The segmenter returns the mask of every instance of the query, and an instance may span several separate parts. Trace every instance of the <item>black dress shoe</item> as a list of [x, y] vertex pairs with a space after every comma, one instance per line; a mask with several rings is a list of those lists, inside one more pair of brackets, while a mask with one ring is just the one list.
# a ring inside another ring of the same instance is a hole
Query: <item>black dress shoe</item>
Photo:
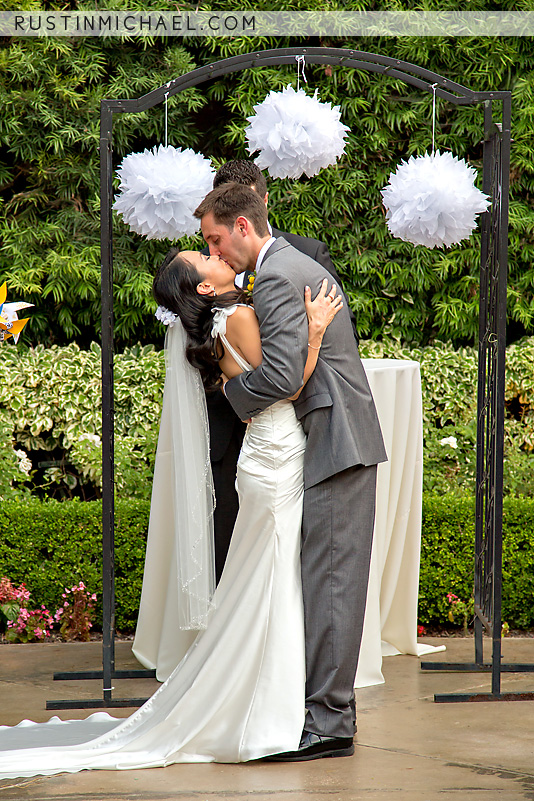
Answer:
[[304, 731], [299, 747], [296, 751], [282, 753], [269, 756], [264, 761], [291, 762], [304, 761], [328, 757], [339, 757], [350, 756], [354, 754], [354, 746], [352, 738], [339, 738], [320, 735]]

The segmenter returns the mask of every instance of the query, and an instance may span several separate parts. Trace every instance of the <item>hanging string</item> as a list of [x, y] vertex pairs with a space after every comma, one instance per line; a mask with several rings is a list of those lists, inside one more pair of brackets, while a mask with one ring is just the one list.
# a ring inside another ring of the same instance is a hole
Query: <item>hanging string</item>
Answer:
[[431, 87], [433, 91], [433, 98], [432, 121], [432, 156], [435, 152], [435, 132], [436, 110], [436, 89], [438, 85], [437, 83], [433, 83]]
[[167, 147], [168, 139], [168, 96], [169, 92], [165, 93], [165, 147]]
[[305, 84], [307, 81], [305, 71], [305, 55], [299, 55], [294, 57], [297, 63], [297, 91], [301, 90], [300, 89], [300, 75], [302, 71], [302, 78]]

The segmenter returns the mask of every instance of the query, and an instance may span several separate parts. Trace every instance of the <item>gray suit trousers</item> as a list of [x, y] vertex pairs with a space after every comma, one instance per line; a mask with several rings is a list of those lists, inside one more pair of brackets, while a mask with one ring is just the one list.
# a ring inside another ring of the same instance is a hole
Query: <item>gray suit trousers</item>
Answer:
[[305, 490], [304, 499], [302, 541], [302, 574], [306, 643], [306, 710], [305, 730], [322, 735], [351, 738], [355, 732], [351, 702], [363, 627], [374, 522], [377, 467], [359, 465], [343, 471]]

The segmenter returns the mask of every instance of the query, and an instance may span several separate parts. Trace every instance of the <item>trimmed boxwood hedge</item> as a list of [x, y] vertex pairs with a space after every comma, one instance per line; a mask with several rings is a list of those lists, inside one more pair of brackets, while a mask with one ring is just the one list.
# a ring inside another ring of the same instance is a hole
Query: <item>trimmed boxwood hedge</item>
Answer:
[[[62, 589], [82, 580], [90, 590], [97, 592], [96, 622], [102, 619], [101, 594], [102, 505], [100, 501], [86, 502], [75, 500], [62, 502], [51, 500], [44, 502], [31, 498], [24, 501], [4, 501], [0, 507], [0, 576], [6, 575], [15, 583], [24, 582], [31, 593], [31, 603], [39, 605], [43, 602], [52, 612], [60, 606]], [[116, 626], [121, 631], [134, 630], [141, 591], [150, 503], [144, 500], [116, 501], [115, 513]]]
[[[419, 600], [419, 619], [421, 623], [433, 625], [446, 623], [449, 606], [446, 600], [446, 594], [451, 591], [463, 600], [467, 600], [472, 592], [474, 563], [475, 503], [473, 498], [465, 494], [452, 494], [440, 495], [424, 493], [423, 502], [423, 519]], [[503, 580], [502, 619], [513, 628], [525, 629], [534, 626], [534, 500], [530, 498], [508, 496], [504, 498], [503, 523]]]
[[[63, 588], [81, 580], [98, 595], [97, 620], [101, 618], [101, 502], [63, 502], [30, 500], [26, 501], [4, 501], [0, 508], [0, 576], [5, 575], [17, 583], [24, 581], [31, 592], [33, 604], [45, 603], [53, 611], [60, 603]], [[437, 495], [425, 493], [423, 501], [423, 520], [419, 608], [419, 621], [426, 625], [446, 625], [448, 608], [446, 594], [451, 591], [466, 601], [471, 596], [473, 577], [474, 500], [466, 494]], [[512, 628], [531, 628], [534, 623], [534, 500], [509, 496], [504, 501], [503, 585], [503, 618]], [[134, 630], [141, 589], [149, 511], [149, 501], [134, 499], [116, 503], [115, 556], [116, 582], [116, 626], [125, 632]]]

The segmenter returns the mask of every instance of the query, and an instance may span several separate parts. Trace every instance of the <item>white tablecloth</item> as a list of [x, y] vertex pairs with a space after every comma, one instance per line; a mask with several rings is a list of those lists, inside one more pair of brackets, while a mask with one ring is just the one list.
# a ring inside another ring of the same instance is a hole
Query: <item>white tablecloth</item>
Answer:
[[381, 425], [389, 461], [378, 466], [376, 516], [367, 601], [361, 650], [355, 684], [357, 688], [383, 683], [382, 656], [403, 653], [419, 656], [437, 649], [417, 643], [417, 614], [422, 508], [422, 395], [419, 363], [414, 361], [385, 359], [363, 359], [363, 363], [373, 395]]

